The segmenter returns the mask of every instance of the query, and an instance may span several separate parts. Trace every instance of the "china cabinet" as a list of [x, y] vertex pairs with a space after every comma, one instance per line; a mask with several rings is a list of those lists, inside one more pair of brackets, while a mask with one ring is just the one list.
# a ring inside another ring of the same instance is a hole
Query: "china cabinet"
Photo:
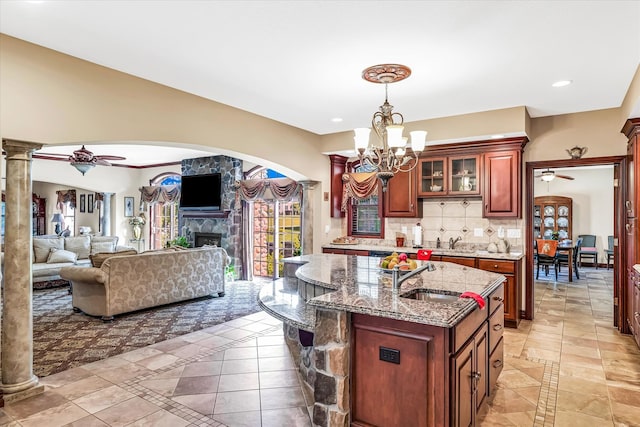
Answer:
[[558, 196], [542, 196], [534, 198], [534, 214], [533, 218], [534, 230], [534, 238], [551, 239], [554, 237], [554, 232], [558, 232], [558, 240], [572, 239], [572, 200], [570, 197]]

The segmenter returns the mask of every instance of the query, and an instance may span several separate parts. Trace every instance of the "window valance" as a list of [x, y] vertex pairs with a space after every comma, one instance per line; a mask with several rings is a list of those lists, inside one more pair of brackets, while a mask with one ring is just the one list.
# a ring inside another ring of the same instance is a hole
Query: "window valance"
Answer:
[[60, 190], [56, 191], [57, 197], [56, 207], [61, 211], [62, 211], [64, 203], [68, 203], [71, 208], [75, 209], [76, 205], [76, 192], [75, 188], [70, 190]]
[[180, 199], [180, 185], [161, 185], [159, 186], [144, 186], [139, 188], [141, 195], [141, 205], [145, 204], [150, 205], [158, 203], [179, 203]]
[[361, 199], [365, 199], [378, 192], [378, 181], [376, 172], [360, 172], [358, 173], [346, 173], [342, 175], [343, 185], [343, 194], [341, 208], [342, 211], [346, 211], [349, 198]]
[[301, 191], [302, 185], [289, 178], [273, 178], [269, 179], [256, 179], [237, 181], [235, 185], [237, 196], [246, 201], [267, 200], [290, 201], [297, 197]]

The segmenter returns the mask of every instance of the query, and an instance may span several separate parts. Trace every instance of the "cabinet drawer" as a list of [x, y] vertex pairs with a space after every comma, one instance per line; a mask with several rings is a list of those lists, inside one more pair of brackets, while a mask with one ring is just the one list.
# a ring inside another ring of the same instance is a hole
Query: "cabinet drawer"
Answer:
[[478, 268], [482, 270], [500, 273], [515, 273], [515, 265], [513, 261], [508, 261], [488, 259], [478, 259]]
[[[503, 306], [505, 296], [504, 295], [505, 292], [504, 285], [500, 285], [498, 289], [497, 289], [490, 295], [488, 299], [489, 309], [489, 316], [497, 309], [501, 306]], [[504, 307], [503, 310], [504, 312]]]
[[498, 342], [502, 339], [504, 328], [504, 306], [500, 305], [496, 312], [490, 317], [489, 322], [489, 352], [493, 352]]
[[369, 256], [369, 251], [367, 250], [356, 250], [346, 249], [345, 251], [344, 249], [344, 254], [349, 255], [365, 256]]
[[493, 352], [490, 356], [489, 363], [489, 396], [493, 396], [497, 381], [498, 377], [502, 371], [504, 363], [503, 351], [503, 344], [504, 340], [501, 339]]
[[454, 347], [452, 350], [453, 353], [457, 352], [469, 339], [482, 324], [487, 318], [487, 310], [482, 310], [477, 308], [452, 329], [453, 336], [451, 341]]
[[476, 258], [461, 257], [447, 256], [442, 256], [441, 259], [442, 262], [449, 262], [453, 263], [470, 267], [475, 267]]

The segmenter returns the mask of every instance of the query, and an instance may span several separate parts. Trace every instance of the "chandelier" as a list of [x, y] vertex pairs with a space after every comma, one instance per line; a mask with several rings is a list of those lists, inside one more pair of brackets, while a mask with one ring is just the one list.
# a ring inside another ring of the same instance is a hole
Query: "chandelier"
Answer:
[[399, 172], [409, 172], [417, 166], [419, 154], [424, 150], [427, 131], [416, 131], [410, 132], [411, 140], [411, 146], [407, 147], [407, 137], [402, 136], [403, 128], [403, 115], [393, 111], [393, 106], [388, 103], [388, 84], [400, 81], [410, 76], [411, 71], [407, 66], [396, 64], [381, 64], [366, 68], [362, 74], [362, 78], [373, 83], [385, 84], [385, 102], [373, 116], [371, 124], [378, 138], [376, 142], [370, 143], [370, 128], [358, 128], [354, 130], [355, 147], [361, 164], [373, 167], [383, 186], [383, 192], [387, 189], [389, 179]]

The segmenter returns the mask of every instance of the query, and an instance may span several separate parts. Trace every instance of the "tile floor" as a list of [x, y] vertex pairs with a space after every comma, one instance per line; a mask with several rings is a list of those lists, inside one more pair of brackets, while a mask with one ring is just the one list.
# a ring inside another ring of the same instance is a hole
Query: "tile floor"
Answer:
[[[280, 322], [263, 313], [256, 313], [236, 320], [125, 354], [42, 378], [47, 390], [41, 395], [8, 405], [0, 411], [1, 426], [224, 426], [310, 426], [307, 397], [303, 393], [297, 373], [284, 343]], [[620, 335], [612, 326], [612, 273], [606, 270], [583, 269], [583, 279], [570, 283], [539, 282], [536, 286], [536, 320], [522, 322], [518, 330], [507, 329], [505, 333], [505, 367], [498, 382], [498, 387], [478, 418], [478, 426], [640, 426], [640, 353], [630, 337]]]

